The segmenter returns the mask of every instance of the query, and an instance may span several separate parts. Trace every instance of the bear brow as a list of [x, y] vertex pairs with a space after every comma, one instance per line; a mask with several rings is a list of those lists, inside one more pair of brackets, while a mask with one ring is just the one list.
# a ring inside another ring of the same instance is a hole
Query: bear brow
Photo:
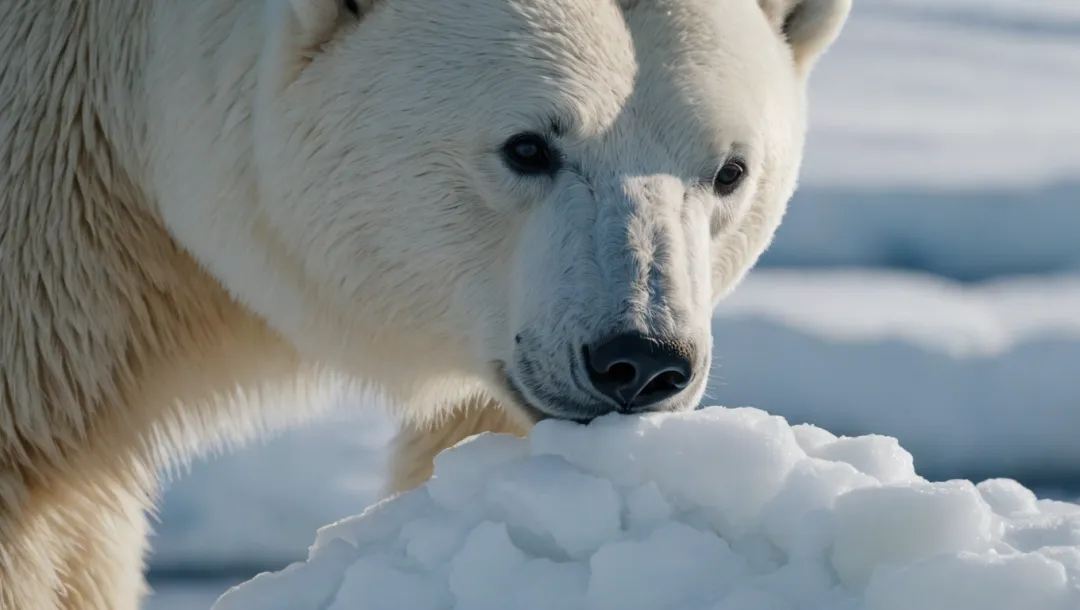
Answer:
[[554, 136], [560, 137], [566, 134], [570, 129], [570, 121], [560, 115], [551, 115], [548, 120], [550, 133]]

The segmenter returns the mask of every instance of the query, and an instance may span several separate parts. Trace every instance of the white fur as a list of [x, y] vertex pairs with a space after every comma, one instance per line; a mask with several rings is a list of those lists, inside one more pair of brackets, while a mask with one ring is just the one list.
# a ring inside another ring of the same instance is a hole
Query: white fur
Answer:
[[[0, 608], [137, 608], [146, 525], [141, 514], [154, 500], [156, 470], [222, 439], [245, 438], [264, 426], [309, 415], [266, 405], [268, 396], [303, 398], [332, 374], [385, 391], [406, 417], [394, 464], [393, 490], [424, 480], [434, 451], [482, 429], [526, 430], [535, 412], [518, 407], [503, 374], [528, 381], [525, 397], [557, 416], [565, 405], [595, 404], [595, 396], [572, 382], [575, 349], [614, 333], [631, 329], [692, 344], [708, 368], [711, 308], [747, 272], [771, 239], [795, 185], [804, 139], [806, 73], [843, 24], [849, 0], [395, 0], [359, 2], [359, 17], [334, 0], [56, 0], [0, 2], [0, 371]], [[567, 160], [555, 176], [517, 177], [499, 159], [501, 142], [519, 131], [551, 132], [553, 121], [562, 133], [550, 135]], [[708, 183], [734, 146], [747, 162], [748, 181], [730, 197], [717, 197]], [[703, 374], [682, 396], [657, 408], [689, 408], [703, 390]]]

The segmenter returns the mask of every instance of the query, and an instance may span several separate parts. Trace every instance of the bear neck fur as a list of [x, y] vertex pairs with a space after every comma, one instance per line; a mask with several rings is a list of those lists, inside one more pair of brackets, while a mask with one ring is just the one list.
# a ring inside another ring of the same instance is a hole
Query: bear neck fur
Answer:
[[[154, 97], [154, 56], [183, 43], [212, 51], [197, 63], [203, 87], [247, 61], [252, 70], [259, 48], [237, 49], [236, 40], [249, 39], [264, 5], [260, 1], [207, 2], [182, 10], [185, 0], [98, 2], [10, 0], [0, 4], [1, 97], [6, 118], [0, 124], [0, 380], [0, 609], [23, 608], [27, 599], [52, 607], [137, 609], [142, 565], [147, 528], [144, 512], [152, 507], [159, 469], [180, 464], [217, 441], [250, 436], [275, 418], [251, 417], [262, 398], [305, 404], [317, 370], [302, 365], [294, 350], [249, 309], [241, 305], [166, 231], [154, 186], [162, 176], [149, 122], [172, 109]], [[244, 109], [237, 107], [215, 117], [223, 133]], [[251, 96], [250, 89], [228, 92], [243, 105]], [[197, 181], [208, 177], [192, 175], [176, 178]]]

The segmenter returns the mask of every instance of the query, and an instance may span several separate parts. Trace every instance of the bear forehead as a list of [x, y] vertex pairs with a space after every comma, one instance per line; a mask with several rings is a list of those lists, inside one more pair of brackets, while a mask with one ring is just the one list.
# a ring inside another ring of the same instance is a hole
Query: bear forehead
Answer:
[[[482, 58], [492, 69], [477, 80], [490, 80], [487, 90], [492, 96], [537, 100], [538, 105], [556, 99], [568, 101], [579, 128], [605, 130], [630, 104], [648, 112], [676, 99], [703, 109], [696, 116], [729, 128], [743, 123], [749, 129], [760, 126], [773, 107], [788, 108], [786, 85], [795, 82], [790, 54], [785, 54], [781, 38], [767, 21], [756, 0], [484, 0], [472, 0], [486, 18], [468, 22], [457, 43], [469, 48], [454, 49], [454, 57], [472, 57], [481, 39], [497, 43], [484, 45]], [[657, 120], [677, 120], [676, 114], [668, 112]]]
[[759, 64], [778, 59], [784, 60], [774, 52], [782, 47], [780, 38], [755, 0], [567, 0], [484, 0], [491, 8], [486, 19], [471, 22], [476, 31], [458, 40], [467, 45], [492, 37], [500, 44], [485, 47], [484, 51], [505, 60], [556, 67], [577, 77], [604, 77], [627, 88], [642, 64], [662, 64], [686, 69], [687, 65], [704, 70], [722, 70], [726, 64], [752, 61]]
[[[387, 5], [400, 16], [408, 48], [417, 45], [428, 50], [421, 55], [440, 57], [443, 61], [493, 68], [495, 77], [513, 76], [504, 72], [516, 68], [528, 74], [573, 78], [628, 92], [641, 66], [649, 63], [715, 71], [737, 62], [773, 60], [782, 38], [767, 20], [756, 0], [523, 0], [469, 0], [464, 8], [459, 3], [418, 0]], [[454, 34], [448, 37], [435, 34], [449, 28]]]

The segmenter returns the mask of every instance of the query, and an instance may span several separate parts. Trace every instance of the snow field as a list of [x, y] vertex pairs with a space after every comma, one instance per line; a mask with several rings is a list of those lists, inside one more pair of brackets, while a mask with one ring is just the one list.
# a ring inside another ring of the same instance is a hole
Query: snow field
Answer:
[[1040, 499], [1012, 480], [929, 482], [916, 474], [912, 457], [892, 438], [882, 436], [838, 437], [813, 425], [795, 425], [758, 409], [709, 407], [695, 412], [603, 417], [586, 426], [556, 420], [539, 423], [527, 439], [489, 433], [473, 437], [438, 455], [434, 478], [422, 487], [374, 505], [363, 513], [320, 529], [306, 561], [258, 577], [226, 592], [214, 610], [348, 610], [503, 610], [1034, 610], [1070, 610], [1080, 607], [1080, 506]]
[[857, 435], [875, 433], [895, 437], [919, 461], [921, 474], [934, 479], [1009, 477], [1040, 487], [1076, 480], [1080, 455], [1075, 431], [1080, 424], [1080, 378], [1075, 373], [1080, 357], [1080, 274], [1006, 278], [964, 285], [930, 274], [887, 270], [756, 270], [719, 307], [713, 321], [714, 353], [706, 404], [752, 405], [797, 423], [812, 423], [839, 434]]

